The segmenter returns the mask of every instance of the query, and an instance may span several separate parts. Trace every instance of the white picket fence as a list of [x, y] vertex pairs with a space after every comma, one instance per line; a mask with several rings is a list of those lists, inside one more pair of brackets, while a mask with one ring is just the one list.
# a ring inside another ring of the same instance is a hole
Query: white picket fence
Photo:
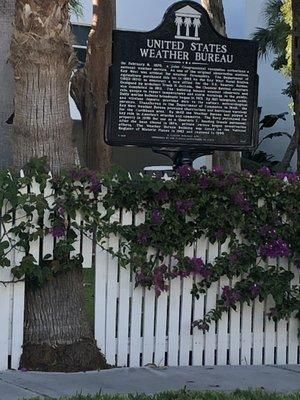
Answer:
[[[195, 278], [177, 278], [170, 281], [170, 290], [156, 297], [154, 291], [135, 286], [135, 280], [129, 269], [120, 268], [117, 259], [98, 249], [96, 258], [95, 336], [99, 346], [106, 356], [109, 363], [122, 367], [126, 366], [137, 367], [152, 364], [160, 366], [197, 366], [228, 365], [299, 364], [299, 334], [300, 322], [294, 317], [288, 321], [272, 322], [266, 315], [272, 305], [271, 300], [264, 304], [256, 300], [253, 306], [244, 305], [224, 316], [217, 324], [213, 323], [209, 331], [204, 333], [197, 328], [192, 328], [192, 322], [203, 317], [204, 313], [214, 308], [224, 286], [234, 283], [224, 277], [197, 300], [190, 294]], [[190, 257], [200, 257], [208, 262], [213, 262], [218, 255], [227, 250], [227, 245], [210, 244], [204, 237], [185, 249], [186, 255]], [[143, 212], [135, 216], [128, 212], [124, 211], [115, 215], [124, 225], [137, 224], [144, 222]], [[293, 270], [295, 277], [293, 284], [299, 284], [299, 270], [287, 265], [285, 259], [269, 261], [278, 262]], [[107, 241], [107, 246], [118, 249], [119, 241], [117, 237], [110, 237]]]
[[[84, 259], [84, 267], [90, 268], [94, 258], [95, 266], [95, 337], [99, 347], [106, 356], [108, 362], [114, 365], [136, 367], [152, 364], [174, 366], [200, 365], [287, 364], [299, 364], [299, 321], [295, 318], [275, 324], [266, 317], [267, 310], [272, 306], [269, 300], [266, 305], [256, 301], [253, 306], [244, 305], [224, 316], [220, 322], [212, 325], [210, 331], [205, 334], [192, 326], [192, 322], [203, 317], [204, 313], [215, 307], [216, 301], [223, 287], [231, 283], [224, 277], [197, 300], [190, 294], [195, 278], [176, 278], [170, 282], [170, 290], [156, 297], [154, 291], [135, 286], [135, 279], [129, 268], [125, 269], [118, 266], [118, 260], [96, 245], [95, 255], [92, 240], [84, 235], [80, 235], [74, 249], [76, 254], [82, 252]], [[0, 371], [9, 368], [17, 369], [22, 351], [24, 311], [24, 282], [0, 284]], [[216, 257], [227, 249], [226, 245], [211, 245], [204, 237], [185, 249], [187, 257], [199, 257], [212, 263]], [[30, 251], [36, 259], [53, 251], [54, 239], [49, 234], [42, 243], [38, 240], [30, 245]], [[121, 209], [111, 218], [126, 225], [143, 223], [145, 216], [143, 212], [136, 215]], [[9, 269], [0, 268], [0, 281], [10, 282], [13, 278]], [[16, 249], [9, 254], [12, 266], [17, 265], [23, 254]], [[112, 235], [106, 241], [106, 246], [119, 249], [119, 238]], [[0, 240], [6, 240], [5, 233], [13, 226], [12, 222], [0, 226]], [[49, 205], [53, 200], [53, 192], [49, 183], [45, 190]], [[292, 268], [295, 275], [294, 284], [299, 284], [299, 271], [286, 264], [286, 268]], [[33, 184], [29, 190], [33, 193], [40, 194], [39, 184]], [[49, 227], [48, 215], [44, 215], [44, 225]], [[19, 221], [25, 216], [17, 215], [15, 219]], [[77, 223], [81, 222], [81, 216], [77, 215]], [[285, 260], [276, 260], [282, 264]], [[166, 259], [165, 263], [171, 262]]]
[[[14, 277], [12, 276], [10, 268], [4, 268], [0, 267], [0, 293], [0, 371], [9, 368], [17, 369], [22, 351], [24, 318], [24, 307], [25, 285], [23, 281], [13, 283]], [[0, 233], [1, 241], [5, 241], [9, 238], [12, 242], [14, 238], [11, 234], [8, 238], [7, 232], [13, 227], [13, 223], [13, 222], [0, 224]], [[19, 258], [23, 256], [19, 252], [13, 249], [8, 256], [12, 267], [18, 264]], [[9, 205], [7, 204], [1, 211], [2, 215], [7, 212]], [[17, 218], [21, 216], [16, 216]]]
[[[0, 371], [5, 370], [9, 368], [18, 369], [20, 357], [22, 352], [23, 334], [24, 306], [24, 283], [22, 282], [11, 284], [13, 283], [5, 284], [1, 284], [0, 289]], [[0, 268], [0, 281], [11, 281], [12, 277], [9, 269], [4, 269]]]

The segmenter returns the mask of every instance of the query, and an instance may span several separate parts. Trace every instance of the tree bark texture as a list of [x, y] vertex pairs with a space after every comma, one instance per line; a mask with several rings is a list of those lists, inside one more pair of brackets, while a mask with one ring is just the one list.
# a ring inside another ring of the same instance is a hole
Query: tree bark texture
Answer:
[[97, 349], [93, 337], [93, 333], [86, 317], [85, 300], [84, 295], [82, 269], [75, 268], [50, 280], [41, 288], [35, 288], [27, 287], [25, 299], [25, 320], [24, 351], [21, 360], [21, 366], [32, 370], [55, 371], [79, 371], [106, 367], [105, 359]]
[[104, 140], [105, 132], [105, 111], [107, 102], [108, 88], [109, 68], [111, 64], [112, 52], [112, 32], [115, 27], [116, 13], [116, 5], [115, 0], [93, 0], [93, 21], [88, 43], [87, 58], [85, 68], [76, 72], [72, 80], [71, 90], [71, 94], [81, 114], [83, 126], [83, 149], [84, 159], [80, 161], [89, 168], [104, 171], [110, 167], [111, 163], [112, 151], [110, 146], [106, 145]]
[[[69, 106], [69, 83], [72, 70], [75, 63], [68, 9], [69, 0], [16, 0], [15, 29], [12, 42], [11, 52], [15, 76], [15, 112], [13, 146], [14, 165], [19, 168], [33, 157], [47, 156], [52, 173], [57, 173], [63, 168], [68, 168], [74, 165], [75, 153], [72, 141], [72, 125]], [[56, 371], [82, 371], [106, 367], [105, 360], [95, 342], [92, 331], [88, 325], [88, 317], [84, 307], [84, 289], [81, 269], [75, 268], [71, 271], [57, 275], [40, 288], [33, 288], [26, 283], [25, 308], [25, 321], [23, 353], [20, 366], [31, 370]]]
[[13, 98], [14, 100], [14, 86], [13, 71], [10, 62], [10, 49], [15, 9], [15, 0], [1, 0], [0, 3], [0, 140], [1, 144], [0, 149], [0, 170], [10, 166], [12, 161], [11, 139], [12, 133], [12, 125], [7, 124], [6, 122], [13, 113], [14, 109]]
[[296, 130], [292, 137], [286, 150], [279, 167], [280, 167], [280, 170], [285, 171], [289, 168], [297, 147], [297, 135]]
[[202, 5], [207, 11], [212, 21], [215, 28], [221, 35], [226, 36], [226, 24], [224, 11], [223, 4], [222, 0], [202, 0]]
[[61, 0], [16, 0], [15, 29], [12, 44], [11, 52], [15, 76], [15, 112], [13, 142], [13, 163], [16, 168], [21, 168], [30, 158], [47, 156], [51, 170], [55, 173], [62, 168], [67, 168], [74, 165], [75, 155], [72, 139], [72, 124], [68, 98], [70, 78], [75, 59], [72, 46], [72, 40], [68, 10], [68, 0]]
[[[223, 4], [222, 0], [202, 0], [202, 5], [207, 11], [215, 28], [221, 35], [226, 36], [226, 24], [224, 11]], [[213, 159], [213, 165], [223, 166], [225, 172], [239, 172], [241, 169], [241, 157], [239, 152], [222, 151], [214, 152]]]
[[299, 0], [292, 0], [293, 24], [293, 30], [292, 34], [293, 36], [292, 55], [293, 59], [292, 78], [294, 94], [295, 125], [296, 134], [297, 138], [297, 169], [300, 173], [300, 4]]

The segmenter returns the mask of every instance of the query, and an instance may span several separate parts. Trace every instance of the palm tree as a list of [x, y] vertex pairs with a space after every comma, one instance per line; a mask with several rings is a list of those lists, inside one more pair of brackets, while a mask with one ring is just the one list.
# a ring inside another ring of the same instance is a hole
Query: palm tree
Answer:
[[7, 168], [11, 161], [11, 145], [10, 140], [12, 132], [12, 125], [7, 123], [7, 122], [13, 113], [13, 74], [11, 66], [9, 62], [10, 48], [11, 39], [14, 15], [15, 0], [0, 1], [0, 82], [0, 139], [1, 143], [0, 150], [0, 169]]
[[202, 0], [202, 5], [207, 11], [212, 21], [215, 28], [221, 35], [226, 36], [226, 25], [224, 9], [222, 0]]
[[75, 63], [69, 19], [68, 8], [68, 1], [44, 1], [42, 7], [39, 1], [16, 0], [16, 6], [15, 29], [12, 42], [11, 55], [15, 72], [15, 110], [13, 144], [13, 163], [15, 167], [20, 168], [29, 160], [35, 157], [47, 156], [52, 171], [56, 173], [62, 168], [68, 168], [75, 164], [75, 155], [72, 140], [72, 123], [70, 115], [68, 98], [69, 82], [72, 69]]
[[[78, 7], [78, 1], [70, 3], [66, 0], [16, 0], [15, 28], [11, 48], [11, 58], [14, 66], [15, 82], [15, 110], [13, 144], [13, 159], [15, 167], [21, 167], [33, 157], [47, 156], [51, 171], [56, 174], [63, 168], [71, 168], [74, 164], [74, 149], [71, 136], [72, 128], [69, 105], [69, 83], [73, 67], [76, 63], [72, 45], [73, 40], [70, 27], [69, 14], [70, 5]], [[74, 267], [71, 271], [57, 275], [40, 288], [33, 288], [27, 283], [25, 301], [25, 325], [23, 354], [21, 360], [21, 366], [29, 369], [70, 371], [96, 369], [105, 363], [96, 345], [84, 308], [84, 294], [82, 270]]]
[[[287, 77], [292, 77], [292, 71], [293, 59], [297, 60], [296, 42], [297, 43], [296, 37], [292, 42], [292, 37], [293, 19], [296, 23], [296, 15], [297, 11], [296, 6], [297, 0], [294, 5], [292, 10], [292, 0], [268, 0], [263, 11], [263, 15], [265, 16], [266, 28], [257, 28], [251, 38], [259, 42], [259, 51], [262, 58], [271, 53], [275, 54], [275, 58], [272, 64], [273, 68], [282, 72]], [[296, 93], [295, 89], [297, 85], [295, 81], [297, 75], [294, 70], [293, 77], [294, 83], [290, 82], [284, 93], [292, 97], [294, 101], [295, 119], [295, 132], [287, 148], [283, 158], [280, 164], [280, 169], [286, 170], [290, 165], [293, 156], [297, 148], [297, 139], [299, 122], [297, 122], [297, 110], [299, 110], [299, 105], [296, 104]], [[298, 170], [300, 167], [300, 153], [298, 156]], [[293, 44], [293, 51], [292, 52], [292, 43]], [[300, 147], [298, 144], [298, 150]]]
[[266, 22], [266, 28], [257, 28], [251, 37], [258, 42], [260, 56], [265, 57], [271, 52], [275, 54], [275, 59], [272, 64], [273, 68], [277, 70], [281, 70], [286, 73], [288, 73], [287, 67], [288, 65], [287, 42], [291, 32], [291, 28], [286, 19], [286, 14], [284, 13], [283, 4], [284, 4], [282, 0], [268, 0], [262, 12]]
[[[226, 36], [226, 24], [223, 4], [222, 0], [202, 0], [202, 4], [209, 14], [215, 28], [218, 32], [224, 36]], [[226, 172], [237, 172], [241, 170], [241, 158], [239, 152], [221, 151], [223, 152], [215, 152], [213, 156], [213, 164], [222, 166]]]

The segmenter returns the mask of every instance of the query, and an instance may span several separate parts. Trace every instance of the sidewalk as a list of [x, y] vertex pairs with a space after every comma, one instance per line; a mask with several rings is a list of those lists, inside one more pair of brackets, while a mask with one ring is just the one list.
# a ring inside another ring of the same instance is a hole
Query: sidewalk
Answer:
[[199, 390], [210, 390], [233, 391], [237, 389], [251, 389], [260, 388], [268, 391], [289, 392], [300, 391], [300, 365], [296, 366], [253, 366], [233, 367], [229, 366], [221, 367], [181, 367], [159, 368], [143, 368], [135, 369], [131, 368], [117, 369], [95, 372], [65, 374], [59, 373], [19, 372], [10, 371], [0, 373], [0, 400], [18, 400], [24, 398], [28, 399], [39, 396], [46, 399], [51, 399], [78, 393], [89, 394], [95, 394], [100, 391], [111, 394], [122, 393], [142, 393], [151, 394], [157, 392], [185, 388]]

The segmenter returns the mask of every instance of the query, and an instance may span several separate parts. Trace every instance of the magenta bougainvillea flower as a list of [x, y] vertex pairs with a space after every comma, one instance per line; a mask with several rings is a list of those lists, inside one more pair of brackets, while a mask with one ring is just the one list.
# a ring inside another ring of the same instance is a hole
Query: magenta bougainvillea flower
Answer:
[[279, 257], [289, 257], [289, 256], [291, 252], [289, 246], [285, 241], [280, 238], [269, 244], [261, 245], [259, 249], [259, 252], [262, 257], [276, 258]]
[[212, 170], [212, 172], [216, 175], [220, 175], [218, 176], [222, 175], [220, 176], [224, 175], [224, 171], [223, 167], [219, 166], [215, 166]]
[[167, 291], [169, 287], [166, 282], [166, 274], [168, 270], [168, 267], [164, 264], [160, 266], [155, 268], [154, 272], [154, 276], [153, 280], [156, 296], [159, 296], [163, 291]]
[[177, 168], [177, 171], [179, 175], [182, 179], [185, 179], [191, 176], [192, 173], [196, 171], [190, 166], [188, 165], [184, 165]]
[[229, 286], [224, 286], [222, 291], [222, 295], [221, 296], [224, 302], [224, 306], [227, 308], [230, 308], [234, 306], [241, 298], [240, 294], [234, 290], [234, 289]]
[[262, 287], [259, 283], [253, 283], [250, 288], [250, 291], [253, 298], [256, 298], [261, 293]]
[[163, 222], [163, 218], [160, 212], [161, 211], [155, 210], [152, 213], [151, 217], [151, 221], [153, 225], [157, 225], [162, 223]]
[[247, 212], [251, 211], [252, 209], [251, 205], [249, 201], [242, 192], [240, 193], [238, 193], [233, 196], [232, 199], [235, 204], [241, 207], [241, 209]]
[[149, 234], [146, 232], [140, 232], [138, 235], [137, 239], [137, 243], [141, 245], [147, 245], [149, 241]]
[[275, 175], [279, 178], [279, 179], [284, 180], [290, 183], [298, 181], [300, 181], [300, 175], [296, 173], [292, 172], [280, 172]]
[[213, 273], [213, 269], [205, 265], [202, 259], [203, 258], [191, 258], [190, 261], [192, 267], [192, 271], [193, 273], [201, 275], [204, 279], [208, 279], [212, 277]]
[[233, 264], [237, 263], [241, 260], [242, 256], [242, 252], [239, 250], [233, 250], [231, 254], [230, 254], [228, 258], [231, 263]]
[[60, 238], [65, 236], [66, 234], [66, 228], [64, 227], [53, 227], [50, 231], [53, 237], [56, 238]]
[[272, 174], [271, 170], [266, 166], [263, 166], [258, 172], [262, 175], [267, 176], [265, 177], [270, 177]]
[[64, 207], [59, 207], [58, 209], [58, 213], [62, 218], [64, 216], [66, 211]]
[[162, 189], [163, 190], [161, 190], [156, 194], [155, 199], [160, 202], [163, 203], [165, 203], [169, 201], [169, 195], [167, 191]]

